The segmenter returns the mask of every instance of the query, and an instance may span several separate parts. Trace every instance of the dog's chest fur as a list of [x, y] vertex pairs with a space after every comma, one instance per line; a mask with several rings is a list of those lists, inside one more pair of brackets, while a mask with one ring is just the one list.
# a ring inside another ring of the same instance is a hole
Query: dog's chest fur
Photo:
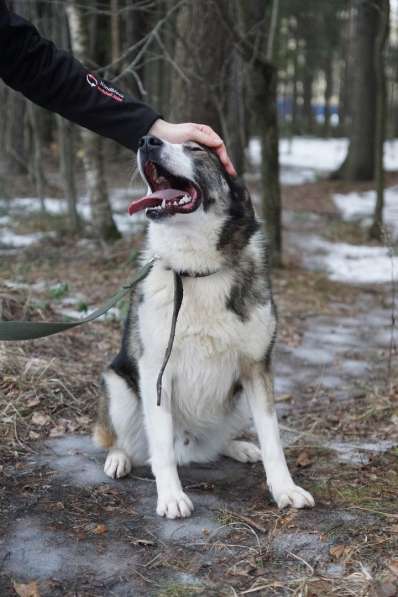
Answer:
[[[247, 320], [243, 321], [227, 306], [233, 283], [233, 272], [223, 271], [204, 277], [183, 279], [184, 297], [177, 324], [172, 354], [167, 370], [173, 379], [173, 403], [179, 405], [180, 410], [195, 414], [195, 418], [208, 419], [226, 408], [225, 402], [231, 395], [231, 390], [240, 377], [241, 362], [247, 359], [262, 360], [273, 336], [275, 325], [270, 303], [253, 307]], [[162, 358], [169, 338], [174, 296], [174, 279], [172, 271], [165, 270], [162, 264], [156, 264], [144, 284], [144, 299], [138, 307], [139, 328], [144, 352], [152, 354], [156, 361]]]

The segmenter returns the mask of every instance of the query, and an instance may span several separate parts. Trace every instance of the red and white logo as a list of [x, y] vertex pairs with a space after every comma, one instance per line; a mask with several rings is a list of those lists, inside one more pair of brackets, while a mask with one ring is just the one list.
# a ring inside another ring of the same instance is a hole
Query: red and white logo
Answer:
[[124, 98], [123, 94], [122, 94], [117, 90], [107, 85], [102, 81], [98, 81], [94, 75], [89, 72], [86, 76], [86, 80], [89, 85], [94, 88], [102, 94], [114, 100], [114, 101], [123, 102]]
[[97, 87], [98, 83], [97, 79], [93, 75], [89, 73], [88, 75], [87, 73], [86, 79], [88, 83], [91, 87]]

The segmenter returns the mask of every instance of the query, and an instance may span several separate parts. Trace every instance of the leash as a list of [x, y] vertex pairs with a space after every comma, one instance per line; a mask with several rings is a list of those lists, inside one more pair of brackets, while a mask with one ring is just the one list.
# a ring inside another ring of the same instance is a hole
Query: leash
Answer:
[[107, 312], [142, 280], [148, 275], [152, 268], [155, 259], [153, 259], [139, 269], [127, 285], [124, 286], [116, 293], [101, 307], [97, 309], [88, 316], [78, 321], [66, 322], [37, 322], [17, 320], [5, 321], [0, 321], [0, 341], [18, 341], [35, 339], [52, 335], [71, 329], [92, 321], [98, 318]]
[[[101, 307], [85, 318], [78, 321], [66, 322], [35, 322], [19, 320], [5, 321], [0, 321], [0, 341], [18, 341], [35, 339], [45, 337], [66, 331], [73, 328], [95, 320], [107, 312], [149, 274], [156, 259], [154, 258], [139, 269], [127, 285], [124, 286], [116, 293]], [[174, 278], [174, 296], [171, 328], [167, 346], [159, 374], [157, 380], [156, 388], [157, 392], [157, 405], [160, 406], [161, 402], [162, 385], [163, 375], [171, 355], [174, 342], [178, 316], [183, 300], [183, 286], [182, 277], [192, 277], [196, 278], [209, 276], [218, 272], [193, 273], [186, 271], [177, 272], [173, 270]]]
[[156, 388], [157, 390], [157, 406], [160, 406], [161, 402], [162, 384], [162, 380], [164, 371], [170, 358], [173, 346], [178, 315], [183, 301], [183, 285], [180, 273], [174, 272], [174, 296], [172, 320], [171, 328], [168, 343], [161, 368], [157, 380]]

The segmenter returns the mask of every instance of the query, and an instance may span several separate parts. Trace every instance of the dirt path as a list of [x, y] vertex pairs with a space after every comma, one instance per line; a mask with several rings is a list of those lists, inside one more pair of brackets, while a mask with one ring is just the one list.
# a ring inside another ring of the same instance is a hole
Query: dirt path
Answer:
[[[179, 597], [194, 595], [370, 595], [388, 597], [398, 593], [398, 432], [398, 392], [393, 362], [391, 379], [386, 383], [389, 358], [397, 359], [391, 351], [391, 289], [387, 286], [357, 287], [331, 282], [324, 274], [303, 270], [300, 264], [303, 249], [295, 241], [320, 230], [319, 221], [287, 214], [288, 267], [275, 275], [275, 289], [283, 321], [275, 360], [278, 409], [289, 464], [295, 480], [313, 493], [317, 503], [314, 510], [279, 512], [270, 501], [261, 465], [243, 465], [224, 459], [214, 465], [183, 468], [182, 481], [196, 508], [191, 520], [168, 522], [155, 516], [155, 485], [148, 468], [138, 469], [125, 481], [112, 482], [102, 473], [104, 455], [94, 448], [87, 435], [75, 434], [89, 428], [96, 390], [91, 381], [118, 342], [118, 324], [99, 324], [103, 336], [89, 373], [79, 368], [79, 362], [90, 350], [99, 328], [70, 337], [51, 345], [39, 341], [19, 355], [11, 352], [4, 357], [20, 364], [13, 368], [9, 361], [1, 389], [9, 402], [1, 402], [3, 423], [8, 416], [18, 433], [17, 437], [6, 421], [9, 440], [1, 469], [0, 538], [0, 595], [42, 595], [117, 596], [144, 595]], [[56, 359], [51, 367], [29, 377], [42, 357]], [[91, 272], [104, 255], [91, 254], [81, 266]], [[64, 277], [75, 282], [75, 288], [90, 294], [88, 279], [78, 280], [63, 272]], [[42, 395], [51, 391], [60, 397], [56, 407]], [[10, 276], [16, 271], [21, 256], [8, 264]], [[45, 259], [39, 268], [41, 276], [48, 274], [48, 263]], [[24, 273], [28, 283], [39, 274], [37, 270]], [[19, 399], [34, 405], [26, 415]], [[91, 397], [84, 409], [76, 396]], [[309, 246], [305, 256], [312, 268], [311, 251], [317, 251]], [[19, 415], [14, 417], [10, 401], [18, 406]], [[110, 255], [104, 267], [115, 267]], [[31, 379], [36, 380], [35, 392], [28, 386]]]

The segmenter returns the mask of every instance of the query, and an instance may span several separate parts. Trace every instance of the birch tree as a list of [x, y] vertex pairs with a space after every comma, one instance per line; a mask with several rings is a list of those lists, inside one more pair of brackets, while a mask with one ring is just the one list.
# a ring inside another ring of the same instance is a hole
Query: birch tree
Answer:
[[[82, 129], [82, 139], [84, 156], [83, 160], [85, 169], [86, 185], [90, 203], [93, 228], [95, 233], [101, 240], [110, 241], [120, 238], [120, 234], [117, 229], [112, 214], [104, 171], [103, 144], [101, 138], [87, 129]], [[75, 0], [68, 0], [65, 9], [67, 13], [73, 51], [78, 59], [84, 63], [88, 56], [88, 39], [84, 31], [83, 15], [80, 4]]]

